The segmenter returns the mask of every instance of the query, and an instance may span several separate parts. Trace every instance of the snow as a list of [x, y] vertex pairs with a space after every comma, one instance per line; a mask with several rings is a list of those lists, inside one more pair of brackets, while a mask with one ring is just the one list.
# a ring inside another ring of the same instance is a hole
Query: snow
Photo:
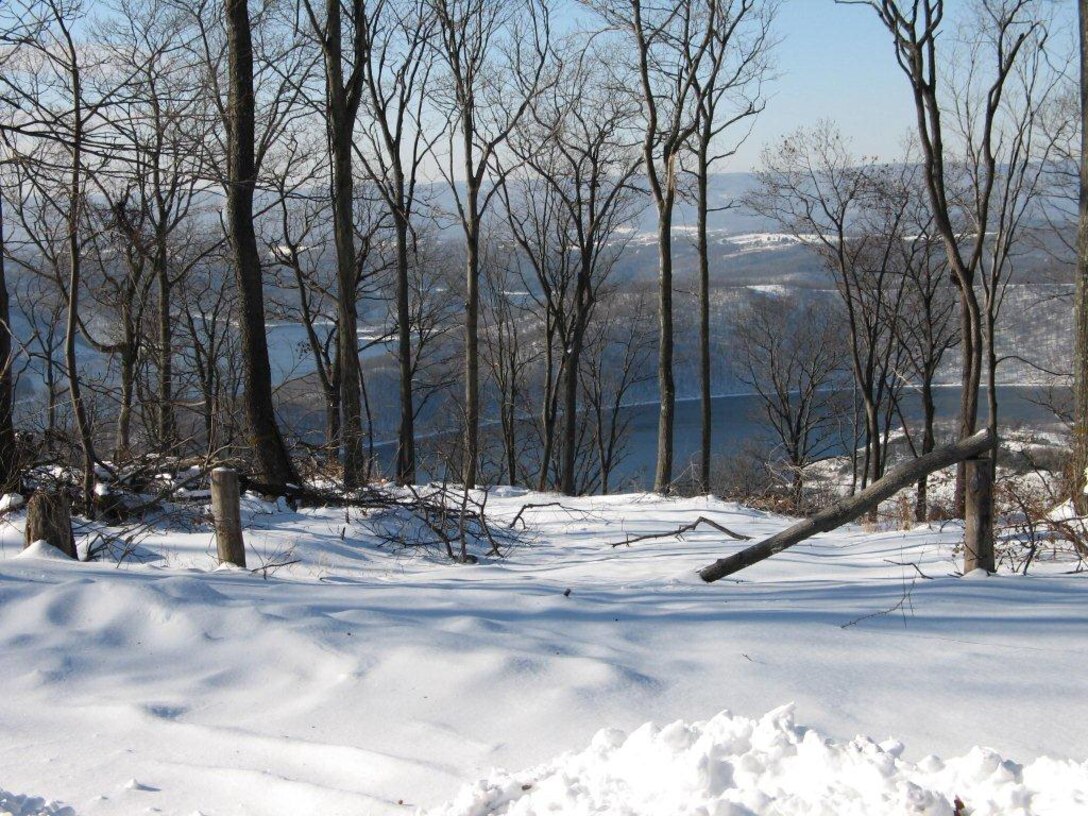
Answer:
[[[630, 534], [665, 532], [702, 515], [757, 539], [782, 529], [790, 520], [712, 499], [668, 500], [646, 494], [573, 500], [516, 490], [494, 490], [486, 506], [496, 519], [512, 519], [524, 504], [562, 503], [525, 512], [529, 529], [505, 559], [483, 557], [477, 566], [453, 565], [427, 552], [381, 546], [360, 512], [331, 509], [302, 511], [248, 497], [243, 508], [249, 571], [218, 569], [212, 532], [205, 521], [154, 525], [135, 543], [148, 557], [93, 563], [22, 556], [22, 511], [6, 515], [0, 534], [0, 789], [51, 799], [79, 814], [339, 814], [448, 813], [470, 791], [511, 780], [537, 780], [510, 808], [545, 808], [568, 789], [576, 798], [556, 812], [582, 814], [596, 800], [609, 813], [640, 813], [641, 801], [686, 802], [664, 813], [739, 813], [754, 792], [815, 805], [836, 813], [880, 814], [884, 795], [959, 796], [975, 811], [1023, 796], [1023, 813], [1083, 813], [1088, 627], [1086, 574], [1066, 574], [1073, 564], [1041, 560], [1029, 576], [1003, 574], [976, 581], [956, 578], [958, 531], [951, 525], [899, 530], [850, 527], [819, 537], [718, 584], [703, 585], [695, 569], [744, 545], [705, 531], [613, 548]], [[732, 786], [699, 756], [736, 764]], [[747, 749], [732, 733], [766, 733], [767, 742]], [[758, 748], [764, 760], [741, 774], [741, 759]], [[80, 527], [81, 549], [102, 529]], [[778, 708], [792, 700], [801, 726]], [[647, 721], [680, 725], [643, 729]]]
[[75, 812], [71, 808], [55, 802], [51, 802], [39, 797], [16, 795], [0, 789], [0, 816], [75, 816]]
[[778, 816], [898, 816], [902, 814], [950, 816], [957, 800], [970, 807], [972, 816], [1004, 816], [1008, 814], [1068, 814], [1088, 807], [1088, 763], [1040, 759], [1024, 767], [991, 751], [975, 747], [965, 756], [944, 761], [932, 754], [915, 763], [902, 759], [903, 745], [892, 739], [879, 744], [863, 736], [842, 744], [795, 724], [793, 706], [784, 706], [755, 721], [724, 712], [705, 722], [689, 723], [678, 721], [661, 728], [649, 723], [628, 735], [613, 729], [599, 731], [585, 751], [572, 753], [518, 775], [499, 772], [462, 790], [449, 805], [432, 812], [434, 816], [546, 816], [557, 813], [669, 814], [701, 814], [727, 816], [772, 813]]
[[22, 495], [18, 494], [5, 494], [0, 497], [0, 513], [4, 513], [19, 509], [23, 506], [24, 502]]
[[32, 543], [13, 557], [26, 560], [34, 559], [72, 561], [68, 555], [44, 540], [39, 540]]

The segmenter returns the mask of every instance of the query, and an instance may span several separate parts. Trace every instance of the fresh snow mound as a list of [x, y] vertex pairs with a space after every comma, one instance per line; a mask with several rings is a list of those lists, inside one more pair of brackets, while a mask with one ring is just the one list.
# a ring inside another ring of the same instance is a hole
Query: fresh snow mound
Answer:
[[[40, 559], [70, 561], [72, 560], [68, 555], [44, 540], [37, 540], [26, 547], [14, 558], [33, 559]], [[2, 816], [3, 811], [0, 811], [0, 816]]]
[[75, 812], [70, 807], [38, 797], [15, 795], [0, 788], [0, 816], [75, 816]]
[[22, 495], [15, 493], [9, 493], [0, 497], [0, 513], [12, 511], [21, 508], [24, 504], [24, 500]]
[[879, 744], [861, 736], [848, 743], [837, 743], [795, 724], [792, 705], [776, 709], [757, 721], [724, 712], [708, 721], [690, 724], [678, 721], [664, 727], [647, 724], [628, 735], [616, 730], [599, 731], [588, 748], [517, 775], [497, 771], [483, 781], [464, 788], [453, 801], [433, 812], [431, 816], [543, 816], [547, 814], [623, 814], [627, 816], [687, 815], [694, 816], [869, 816], [954, 816], [958, 797], [972, 816], [1063, 816], [1088, 812], [1088, 765], [1042, 758], [1024, 767], [978, 746], [964, 757], [943, 761], [932, 755], [914, 763], [902, 759], [903, 744], [892, 739]]

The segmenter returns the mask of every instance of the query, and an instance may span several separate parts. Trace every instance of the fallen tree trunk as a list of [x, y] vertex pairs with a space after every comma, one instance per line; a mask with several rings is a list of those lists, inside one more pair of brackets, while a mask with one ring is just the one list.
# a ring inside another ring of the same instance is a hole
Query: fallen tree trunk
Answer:
[[996, 437], [988, 429], [960, 441], [899, 465], [857, 495], [839, 500], [826, 509], [759, 543], [737, 553], [719, 560], [700, 570], [699, 575], [706, 583], [711, 583], [768, 558], [814, 535], [835, 529], [878, 507], [881, 502], [930, 473], [978, 456], [995, 447]]

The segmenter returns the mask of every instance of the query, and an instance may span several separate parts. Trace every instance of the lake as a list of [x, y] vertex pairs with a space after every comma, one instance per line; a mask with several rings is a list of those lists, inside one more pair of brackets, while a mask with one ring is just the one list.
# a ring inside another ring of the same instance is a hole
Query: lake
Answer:
[[[746, 394], [715, 397], [712, 401], [713, 425], [712, 443], [714, 455], [728, 455], [739, 451], [745, 443], [767, 439], [768, 428], [760, 416], [761, 406], [758, 396]], [[659, 404], [632, 405], [624, 409], [630, 419], [630, 433], [627, 457], [614, 474], [613, 484], [648, 489], [652, 486], [656, 455]], [[1007, 426], [1025, 425], [1048, 430], [1056, 428], [1059, 421], [1053, 412], [1031, 401], [1039, 395], [1039, 388], [1031, 386], [997, 386], [999, 420]], [[701, 441], [700, 403], [696, 400], [677, 401], [674, 431], [674, 478], [698, 456]], [[958, 416], [960, 391], [959, 386], [943, 386], [935, 389], [935, 401], [938, 424], [953, 421]], [[911, 423], [920, 423], [922, 412], [920, 397], [909, 393], [904, 401], [904, 412]], [[842, 455], [849, 451], [849, 438], [832, 446], [829, 455]], [[985, 388], [980, 409], [980, 418], [985, 415]]]

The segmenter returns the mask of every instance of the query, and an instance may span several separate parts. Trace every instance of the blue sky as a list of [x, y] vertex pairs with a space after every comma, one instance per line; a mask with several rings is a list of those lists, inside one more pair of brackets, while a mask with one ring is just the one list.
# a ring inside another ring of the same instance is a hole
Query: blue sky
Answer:
[[[832, 0], [784, 0], [776, 23], [782, 41], [776, 52], [780, 75], [767, 106], [750, 139], [726, 169], [748, 170], [758, 165], [761, 147], [802, 126], [810, 126], [822, 117], [832, 119], [852, 140], [855, 153], [889, 159], [899, 155], [905, 134], [916, 126], [908, 82], [896, 64], [889, 36], [881, 26], [872, 8], [838, 5]], [[1051, 0], [1056, 22], [1052, 28], [1056, 40], [1070, 35], [1075, 16], [1074, 0]], [[947, 0], [946, 8], [950, 16], [967, 9], [969, 0]], [[945, 37], [955, 36], [954, 26], [947, 29]]]
[[[833, 121], [850, 137], [855, 154], [891, 160], [900, 154], [905, 136], [916, 126], [908, 82], [896, 64], [889, 34], [883, 29], [873, 10], [862, 6], [837, 5], [833, 0], [783, 0], [775, 26], [780, 42], [776, 51], [779, 79], [770, 86], [767, 108], [756, 123], [750, 139], [733, 158], [719, 166], [719, 172], [755, 169], [763, 146], [825, 117]], [[1059, 18], [1068, 26], [1075, 12], [1074, 0], [1051, 0]], [[946, 0], [949, 17], [967, 9], [969, 0]], [[954, 26], [950, 26], [945, 36], [954, 36]]]
[[781, 40], [776, 53], [779, 77], [771, 88], [767, 106], [750, 139], [734, 159], [732, 169], [747, 170], [757, 164], [762, 146], [801, 127], [811, 125], [823, 117], [833, 120], [852, 138], [855, 153], [889, 158], [898, 153], [901, 140], [914, 123], [909, 87], [895, 62], [889, 37], [871, 9], [837, 5], [830, 0], [785, 0], [780, 11], [776, 27]]

